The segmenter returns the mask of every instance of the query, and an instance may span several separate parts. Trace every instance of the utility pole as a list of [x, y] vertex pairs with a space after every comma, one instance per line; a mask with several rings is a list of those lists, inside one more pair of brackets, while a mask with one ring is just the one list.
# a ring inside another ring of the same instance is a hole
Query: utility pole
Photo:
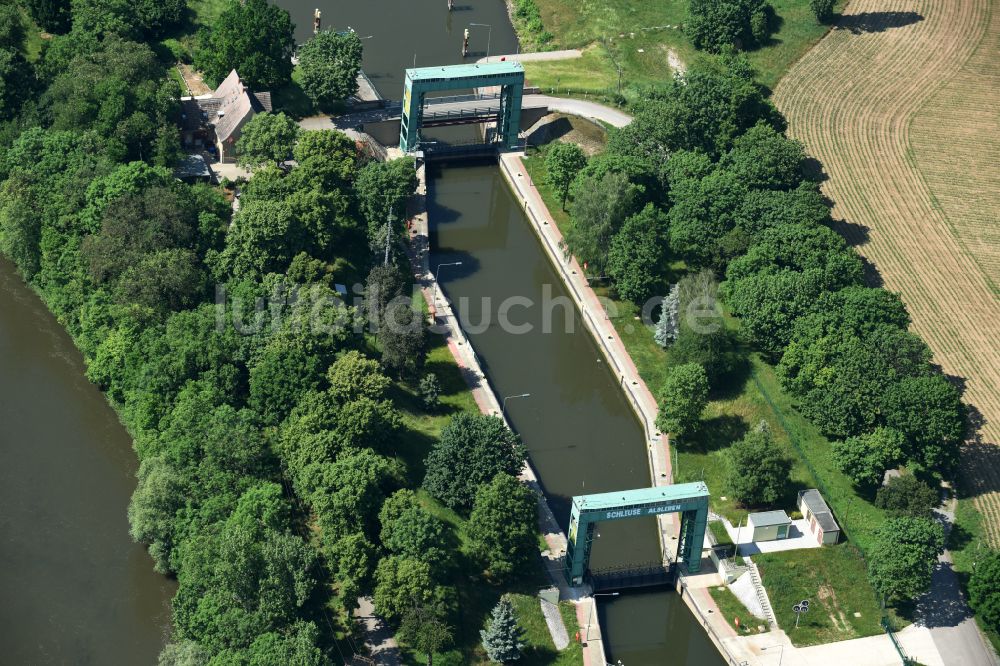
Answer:
[[391, 228], [392, 219], [391, 216], [391, 211], [387, 214], [386, 231], [386, 241], [385, 250], [384, 265], [388, 266], [389, 262], [390, 250]]

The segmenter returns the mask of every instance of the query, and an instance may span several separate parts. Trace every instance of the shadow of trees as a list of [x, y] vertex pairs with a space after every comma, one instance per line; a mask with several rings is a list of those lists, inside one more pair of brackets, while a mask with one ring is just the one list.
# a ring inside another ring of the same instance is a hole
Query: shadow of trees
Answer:
[[858, 14], [842, 15], [835, 23], [835, 29], [849, 30], [852, 34], [873, 33], [883, 32], [888, 29], [908, 26], [923, 20], [924, 18], [921, 14], [911, 11], [904, 11], [900, 12], [863, 12]]

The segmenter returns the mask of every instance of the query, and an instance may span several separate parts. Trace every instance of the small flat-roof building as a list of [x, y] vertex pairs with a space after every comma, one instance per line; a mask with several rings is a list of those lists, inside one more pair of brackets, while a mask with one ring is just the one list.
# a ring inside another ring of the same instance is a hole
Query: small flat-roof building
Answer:
[[817, 540], [820, 545], [827, 545], [836, 544], [839, 540], [840, 529], [824, 499], [816, 488], [798, 492], [798, 505], [804, 519], [808, 521], [810, 531]]
[[753, 542], [780, 540], [788, 537], [792, 521], [785, 511], [778, 510], [749, 514], [747, 525], [751, 530]]

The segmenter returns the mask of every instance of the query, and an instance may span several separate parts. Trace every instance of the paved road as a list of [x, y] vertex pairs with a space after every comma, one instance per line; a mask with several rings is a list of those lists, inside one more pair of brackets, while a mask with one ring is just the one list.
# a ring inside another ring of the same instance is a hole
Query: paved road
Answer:
[[[972, 666], [1000, 666], [1000, 661], [992, 648], [980, 632], [965, 599], [953, 567], [950, 553], [946, 551], [939, 558], [938, 564], [932, 575], [931, 589], [918, 603], [917, 610], [919, 623], [927, 627], [939, 652], [946, 658], [948, 664], [957, 664]], [[954, 516], [953, 511], [954, 499], [945, 508], [936, 512], [946, 531], [950, 530]]]
[[582, 50], [574, 49], [556, 51], [493, 55], [488, 58], [482, 58], [477, 61], [479, 63], [507, 61], [527, 62], [550, 61], [572, 59], [578, 58], [582, 56]]
[[[524, 95], [521, 108], [528, 109], [547, 107], [549, 111], [590, 118], [604, 122], [615, 127], [623, 127], [631, 122], [631, 116], [619, 110], [586, 100], [571, 99], [542, 95]], [[381, 122], [400, 118], [400, 107], [394, 105], [383, 109], [369, 110], [332, 117], [328, 116], [316, 116], [303, 119], [298, 124], [304, 129], [310, 130], [325, 129], [353, 129], [363, 124]], [[439, 104], [427, 107], [434, 116], [486, 108], [499, 108], [499, 101], [493, 99], [460, 101], [446, 104]]]

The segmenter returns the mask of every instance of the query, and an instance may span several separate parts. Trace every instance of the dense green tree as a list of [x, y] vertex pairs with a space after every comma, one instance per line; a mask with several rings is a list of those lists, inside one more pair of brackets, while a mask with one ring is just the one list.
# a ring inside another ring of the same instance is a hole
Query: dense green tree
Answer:
[[632, 184], [637, 186], [646, 198], [660, 204], [666, 204], [667, 184], [666, 165], [634, 155], [604, 151], [588, 159], [582, 169], [580, 169], [570, 186], [570, 194], [573, 198], [589, 182], [600, 181], [608, 172], [624, 175]]
[[418, 388], [425, 410], [432, 412], [436, 411], [440, 408], [441, 402], [440, 398], [441, 392], [440, 382], [434, 373], [428, 373], [422, 377]]
[[500, 472], [492, 480], [479, 488], [470, 517], [468, 528], [472, 551], [493, 580], [504, 580], [524, 576], [533, 570], [534, 560], [538, 557], [537, 524], [538, 498], [532, 490], [509, 474]]
[[29, 280], [39, 271], [41, 259], [40, 245], [42, 222], [41, 216], [31, 205], [33, 198], [30, 186], [19, 178], [13, 178], [4, 182], [0, 188], [0, 251], [15, 263], [25, 279]]
[[257, 114], [244, 126], [239, 140], [236, 145], [238, 162], [242, 165], [253, 167], [271, 163], [278, 164], [290, 158], [295, 143], [301, 130], [294, 121], [283, 113], [264, 113]]
[[513, 606], [509, 599], [504, 595], [494, 608], [484, 630], [479, 631], [483, 646], [490, 661], [496, 663], [509, 663], [520, 659], [524, 645], [522, 641], [523, 635], [523, 629], [518, 625]]
[[14, 51], [18, 51], [22, 48], [25, 35], [24, 25], [22, 23], [21, 12], [18, 6], [14, 4], [0, 4], [0, 50]]
[[796, 320], [813, 309], [815, 302], [823, 293], [861, 284], [863, 272], [860, 258], [845, 246], [843, 239], [834, 232], [824, 227], [782, 226], [764, 230], [745, 255], [733, 261], [729, 266], [725, 288], [728, 303], [741, 318], [748, 337], [765, 351], [776, 356], [788, 345]]
[[293, 23], [287, 11], [264, 0], [231, 0], [211, 26], [198, 33], [198, 45], [194, 55], [194, 65], [205, 74], [210, 81], [221, 82], [234, 68], [251, 89], [262, 90], [281, 87], [289, 82], [292, 70], [291, 58], [295, 45]]
[[150, 457], [142, 461], [138, 474], [138, 485], [131, 499], [128, 512], [131, 536], [135, 541], [147, 545], [156, 570], [162, 574], [170, 571], [170, 555], [174, 546], [176, 513], [184, 506], [185, 484], [179, 473], [163, 457]]
[[359, 207], [367, 224], [369, 242], [374, 252], [384, 253], [387, 243], [386, 233], [388, 229], [391, 235], [389, 242], [391, 249], [400, 239], [405, 238], [406, 204], [408, 199], [416, 191], [417, 181], [413, 160], [407, 157], [386, 162], [373, 161], [365, 165], [360, 171], [356, 180], [355, 190]]
[[440, 519], [430, 513], [416, 498], [413, 491], [403, 489], [396, 492], [385, 501], [379, 514], [381, 529], [380, 537], [383, 545], [390, 553], [404, 557], [418, 559], [429, 563], [433, 572], [440, 572], [447, 568], [450, 560], [447, 541], [446, 526]]
[[385, 499], [387, 489], [398, 483], [398, 471], [391, 460], [367, 448], [342, 454], [332, 464], [312, 463], [306, 471], [313, 473], [304, 486], [313, 489], [308, 497], [318, 516], [324, 539], [329, 543], [360, 531], [370, 535], [377, 534], [378, 514]]
[[565, 234], [566, 250], [587, 266], [587, 271], [597, 275], [604, 275], [612, 238], [620, 229], [626, 218], [635, 213], [640, 200], [638, 188], [629, 182], [624, 174], [609, 172], [599, 178], [593, 177], [581, 185], [571, 207], [572, 224]]
[[[51, 127], [56, 130], [80, 131], [93, 128], [101, 138], [104, 151], [116, 161], [151, 160], [156, 157], [165, 127], [176, 125], [180, 110], [179, 103], [180, 91], [176, 81], [166, 76], [163, 66], [148, 46], [124, 40], [117, 36], [110, 36], [77, 52], [70, 51], [71, 57], [55, 74], [51, 84], [40, 99], [41, 108], [51, 119]], [[176, 148], [168, 145], [172, 154]]]
[[641, 212], [626, 219], [621, 228], [611, 240], [611, 246], [608, 253], [607, 272], [614, 284], [615, 289], [619, 295], [641, 306], [651, 295], [654, 287], [659, 280], [663, 260], [666, 253], [667, 233], [667, 217], [652, 204], [648, 204]]
[[327, 109], [357, 92], [357, 77], [361, 66], [363, 47], [360, 39], [354, 31], [340, 32], [325, 30], [316, 34], [298, 49], [299, 67], [302, 88], [318, 108]]
[[785, 121], [769, 100], [766, 92], [755, 80], [754, 73], [746, 57], [742, 55], [724, 55], [720, 62], [696, 62], [682, 75], [666, 86], [645, 91], [644, 99], [636, 104], [633, 121], [623, 129], [611, 133], [607, 150], [613, 154], [633, 156], [654, 164], [667, 164], [676, 150], [700, 151], [713, 158], [717, 158], [731, 149], [735, 139], [762, 120], [780, 131], [785, 129]]
[[748, 433], [742, 440], [732, 444], [727, 461], [728, 467], [726, 479], [732, 496], [744, 506], [751, 507], [773, 505], [779, 501], [788, 485], [791, 466], [791, 461], [785, 457], [777, 446], [766, 428], [758, 428]]
[[679, 312], [679, 325], [677, 337], [671, 348], [671, 361], [676, 364], [696, 363], [704, 367], [710, 386], [715, 385], [723, 378], [737, 369], [745, 361], [737, 346], [734, 334], [726, 329], [718, 299], [718, 285], [712, 272], [708, 269], [684, 276], [678, 284]]
[[978, 617], [994, 630], [1000, 627], [1000, 553], [995, 550], [988, 550], [977, 558], [968, 584], [969, 602]]
[[364, 303], [364, 309], [372, 330], [377, 331], [385, 316], [390, 303], [405, 301], [409, 303], [409, 299], [401, 299], [404, 289], [407, 285], [407, 279], [403, 272], [394, 264], [387, 264], [379, 263], [371, 268], [365, 282]]
[[703, 367], [695, 362], [671, 367], [659, 392], [659, 413], [656, 420], [657, 428], [676, 437], [684, 437], [694, 432], [698, 427], [701, 414], [707, 405], [709, 388], [708, 379]]
[[291, 533], [290, 510], [277, 484], [262, 484], [244, 493], [235, 511], [223, 524], [217, 535], [198, 535], [183, 543], [178, 579], [179, 587], [173, 603], [174, 620], [180, 637], [194, 639], [212, 650], [247, 647], [258, 637], [291, 622], [315, 589], [316, 554], [301, 539]]
[[927, 375], [904, 378], [892, 386], [885, 397], [883, 413], [886, 423], [902, 432], [908, 441], [906, 452], [911, 462], [935, 474], [947, 475], [954, 471], [958, 460], [959, 448], [965, 436], [965, 409], [961, 402], [959, 391], [940, 372]]
[[136, 39], [144, 35], [150, 37], [162, 35], [170, 29], [180, 24], [184, 17], [186, 6], [185, 0], [138, 0], [134, 2], [123, 0], [71, 0], [73, 29], [103, 36], [116, 35], [132, 39]]
[[[352, 182], [357, 173], [359, 155], [355, 142], [341, 132], [334, 130], [315, 130], [301, 133], [292, 151], [293, 157], [302, 168], [308, 161], [310, 166], [322, 163], [324, 171], [331, 168], [336, 177], [335, 181], [326, 183], [327, 186]], [[308, 167], [301, 170], [308, 172]], [[254, 174], [256, 179], [261, 174]]]
[[735, 213], [736, 228], [744, 232], [751, 242], [756, 241], [759, 234], [769, 228], [790, 225], [800, 225], [806, 227], [829, 223], [830, 216], [829, 206], [815, 182], [804, 181], [792, 190], [751, 190], [745, 194]]
[[46, 31], [55, 34], [61, 34], [70, 30], [71, 18], [70, 0], [33, 0], [26, 3], [27, 9], [36, 23]]
[[894, 516], [905, 516], [917, 518], [932, 518], [932, 510], [940, 504], [940, 497], [938, 491], [912, 474], [905, 474], [890, 478], [887, 484], [878, 489], [875, 505]]
[[751, 49], [764, 44], [770, 35], [774, 9], [764, 0], [689, 0], [689, 17], [683, 28], [697, 48], [718, 53], [731, 45], [739, 49]]
[[833, 17], [833, 10], [836, 0], [810, 0], [810, 8], [819, 23], [826, 23]]
[[654, 332], [654, 338], [657, 344], [665, 348], [677, 339], [680, 325], [680, 308], [679, 285], [675, 283], [671, 287], [661, 306], [661, 313]]
[[234, 221], [226, 237], [226, 245], [219, 257], [219, 266], [222, 270], [222, 276], [230, 275], [239, 279], [258, 278], [268, 272], [284, 272], [295, 256], [306, 244], [306, 234], [288, 201], [248, 201], [234, 217]]
[[442, 617], [443, 613], [436, 608], [430, 608], [418, 606], [407, 610], [404, 614], [397, 634], [403, 641], [411, 646], [417, 651], [426, 655], [428, 666], [433, 666], [433, 655], [452, 643], [454, 631], [445, 621]]
[[852, 479], [855, 484], [864, 488], [873, 488], [880, 485], [886, 471], [899, 463], [902, 459], [905, 440], [901, 432], [890, 428], [880, 427], [871, 432], [835, 442], [832, 447], [834, 459], [840, 469]]
[[518, 436], [498, 417], [464, 413], [459, 413], [442, 430], [441, 435], [426, 459], [427, 472], [423, 484], [428, 493], [451, 508], [465, 512], [471, 510], [479, 487], [490, 482], [499, 472], [517, 476], [520, 472], [526, 456], [526, 451]]
[[788, 190], [798, 185], [801, 180], [802, 165], [806, 157], [803, 145], [798, 141], [789, 139], [765, 122], [761, 121], [734, 141], [733, 149], [721, 159], [721, 166], [734, 173], [747, 187], [759, 189], [775, 189]]
[[14, 117], [22, 104], [30, 98], [35, 88], [35, 77], [31, 66], [20, 52], [12, 49], [0, 48], [0, 120], [6, 120]]
[[297, 344], [283, 337], [276, 337], [263, 351], [256, 363], [249, 369], [249, 405], [258, 415], [262, 425], [277, 425], [286, 417], [304, 394], [319, 387], [323, 379], [322, 359], [308, 353]]
[[674, 204], [670, 210], [670, 245], [673, 251], [699, 266], [710, 266], [721, 269], [734, 256], [746, 249], [741, 246], [734, 252], [727, 252], [726, 240], [736, 225], [734, 215], [746, 194], [746, 186], [735, 174], [723, 169], [717, 169], [702, 179], [685, 179], [674, 181], [671, 185], [671, 197]]
[[399, 622], [413, 607], [436, 607], [449, 600], [453, 595], [452, 591], [438, 584], [433, 578], [430, 565], [421, 560], [393, 555], [380, 560], [375, 575], [374, 608], [379, 615], [391, 622]]
[[576, 143], [557, 142], [548, 149], [545, 158], [546, 178], [548, 182], [560, 196], [562, 208], [564, 211], [571, 185], [580, 171], [587, 163], [586, 155]]
[[801, 410], [829, 436], [845, 438], [866, 432], [883, 423], [887, 397], [893, 386], [903, 378], [926, 375], [929, 371], [930, 350], [917, 336], [893, 326], [882, 324], [865, 331], [833, 330], [816, 339], [794, 337], [777, 367], [783, 385], [799, 402]]
[[929, 589], [932, 572], [944, 547], [944, 534], [940, 524], [929, 518], [900, 517], [885, 521], [876, 529], [874, 542], [868, 550], [869, 577], [874, 588], [889, 602], [915, 599]]
[[401, 375], [412, 375], [423, 366], [425, 354], [425, 323], [421, 314], [415, 311], [410, 303], [394, 301], [388, 305], [378, 331], [378, 341], [381, 348], [383, 365]]
[[351, 350], [340, 356], [330, 367], [327, 373], [327, 378], [330, 384], [329, 391], [332, 396], [342, 403], [364, 397], [374, 400], [380, 400], [384, 398], [387, 390], [391, 384], [391, 380], [383, 374], [377, 361], [367, 358], [356, 350]]

